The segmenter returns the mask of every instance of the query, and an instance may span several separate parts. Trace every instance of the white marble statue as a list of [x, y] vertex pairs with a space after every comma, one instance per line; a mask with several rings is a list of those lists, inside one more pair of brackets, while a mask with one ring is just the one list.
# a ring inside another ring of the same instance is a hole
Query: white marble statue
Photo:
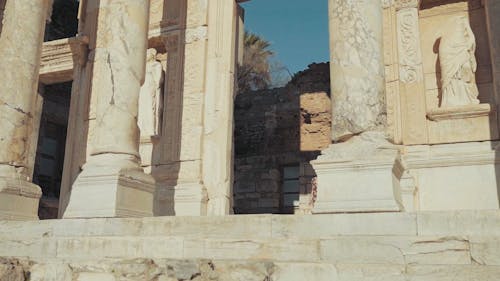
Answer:
[[138, 126], [141, 132], [141, 138], [146, 138], [159, 136], [161, 131], [162, 108], [163, 110], [162, 100], [163, 71], [161, 63], [156, 60], [157, 51], [154, 49], [147, 49], [147, 59], [145, 81], [141, 88], [139, 99]]
[[477, 67], [477, 63], [474, 55], [476, 47], [475, 37], [471, 29], [468, 19], [465, 17], [457, 17], [444, 31], [440, 42], [439, 55], [441, 70], [442, 96], [441, 107], [445, 107], [460, 106], [474, 104], [479, 104], [478, 95], [478, 89], [475, 80], [475, 74]]

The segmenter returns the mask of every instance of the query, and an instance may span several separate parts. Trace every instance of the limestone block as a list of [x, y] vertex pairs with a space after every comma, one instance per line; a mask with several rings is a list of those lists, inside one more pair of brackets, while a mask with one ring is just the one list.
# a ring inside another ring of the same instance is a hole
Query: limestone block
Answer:
[[66, 281], [73, 280], [72, 275], [72, 271], [68, 265], [55, 263], [49, 263], [45, 264], [36, 264], [31, 267], [30, 272], [30, 281]]
[[462, 265], [450, 266], [415, 266], [411, 265], [407, 267], [406, 272], [407, 280], [418, 281], [468, 281], [472, 280], [491, 281], [498, 280], [498, 276], [500, 276], [500, 267], [496, 266], [476, 266], [472, 265], [466, 266]]
[[78, 274], [77, 281], [114, 281], [117, 279], [110, 273], [89, 273], [86, 272]]
[[374, 237], [350, 236], [348, 237], [340, 237], [333, 239], [326, 239], [320, 241], [321, 260], [336, 264], [338, 263], [361, 264], [427, 264], [433, 265], [444, 264], [471, 264], [471, 254], [469, 250], [469, 243], [465, 238], [455, 237], [422, 237], [414, 238], [393, 236], [395, 237]]
[[90, 260], [108, 258], [115, 258], [130, 259], [150, 257], [155, 258], [162, 258], [183, 259], [183, 239], [172, 237], [163, 238], [157, 237], [152, 238], [126, 237], [96, 237], [78, 238], [63, 238], [58, 240], [57, 247], [57, 257], [63, 259], [74, 259], [75, 257], [84, 258]]
[[226, 239], [222, 240], [216, 239], [208, 240], [184, 240], [184, 258], [190, 259], [195, 258], [206, 258], [218, 260], [228, 259], [231, 260], [263, 260], [286, 261], [308, 261], [315, 262], [319, 261], [318, 242], [313, 240], [295, 240], [291, 239], [283, 240], [255, 240], [251, 239], [245, 240], [232, 240]]
[[340, 280], [338, 276], [336, 267], [330, 264], [310, 263], [276, 263], [275, 265], [276, 267], [273, 273], [273, 281], [302, 281], [306, 280], [323, 281], [336, 281]]
[[198, 95], [204, 91], [204, 81], [199, 77], [203, 76], [205, 71], [204, 64], [200, 62], [205, 60], [207, 43], [206, 40], [206, 27], [186, 31], [191, 31], [185, 36], [191, 36], [186, 40], [193, 40], [184, 45], [184, 54], [185, 58], [184, 65], [184, 86], [183, 91], [184, 95], [197, 94]]
[[483, 210], [479, 211], [459, 211], [437, 212], [421, 212], [417, 213], [418, 233], [420, 235], [500, 235], [500, 210]]
[[[175, 217], [169, 218], [144, 218], [144, 224], [140, 225], [141, 235], [146, 236], [168, 235], [177, 236], [181, 236], [187, 238], [215, 238], [234, 237], [260, 239], [266, 239], [271, 237], [271, 216], [258, 215], [256, 216], [246, 216], [245, 220], [241, 220], [241, 216], [235, 216], [213, 217], [209, 220], [204, 217], [183, 217], [179, 218]], [[127, 233], [125, 232], [117, 232], [120, 233]]]
[[11, 256], [16, 257], [33, 257], [31, 258], [56, 257], [56, 251], [57, 243], [55, 240], [48, 238], [42, 238], [39, 237], [35, 238], [15, 239], [4, 240], [0, 241], [0, 256], [7, 257]]
[[187, 4], [187, 12], [186, 23], [188, 27], [199, 26], [203, 26], [207, 24], [208, 10], [208, 1], [210, 0], [199, 0], [195, 1], [188, 1]]
[[150, 3], [149, 27], [150, 33], [151, 35], [152, 30], [160, 28], [160, 26], [164, 16], [165, 5], [165, 1], [163, 0], [152, 0]]
[[364, 214], [345, 214], [305, 216], [292, 216], [280, 217], [282, 216], [273, 217], [272, 226], [272, 237], [279, 238], [297, 237], [304, 238], [311, 237], [311, 229], [314, 229], [317, 236], [325, 238], [332, 237], [339, 235], [414, 235], [417, 233], [416, 224], [416, 215], [408, 213], [368, 213]]
[[182, 182], [176, 183], [162, 182], [158, 182], [155, 197], [156, 202], [155, 211], [155, 215], [166, 215], [189, 216], [193, 216], [206, 215], [207, 195], [206, 188], [195, 179], [191, 179], [192, 182]]
[[498, 209], [499, 205], [497, 186], [497, 178], [499, 166], [496, 159], [496, 142], [480, 142], [472, 143], [438, 145], [430, 146], [418, 146], [406, 147], [401, 156], [402, 164], [415, 180], [417, 190], [416, 197], [418, 210], [446, 210], [469, 209]]
[[346, 264], [340, 263], [335, 265], [339, 276], [339, 280], [344, 281], [406, 281], [408, 280], [404, 273], [406, 266], [402, 265], [386, 264]]
[[500, 266], [500, 238], [497, 236], [471, 236], [470, 241], [470, 250], [471, 258], [474, 264], [485, 265], [491, 265]]
[[41, 188], [33, 183], [26, 181], [23, 176], [18, 174], [13, 177], [2, 175], [2, 167], [0, 164], [0, 219], [9, 220], [29, 220], [38, 219], [38, 215], [39, 199], [42, 194]]

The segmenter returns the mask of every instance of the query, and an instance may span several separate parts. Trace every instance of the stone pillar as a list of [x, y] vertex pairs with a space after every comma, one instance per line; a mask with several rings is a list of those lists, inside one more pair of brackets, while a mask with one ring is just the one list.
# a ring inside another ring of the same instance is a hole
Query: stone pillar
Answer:
[[[490, 48], [491, 57], [494, 88], [495, 99], [498, 107], [500, 103], [500, 16], [499, 18], [500, 11], [500, 1], [496, 0], [485, 0], [486, 21], [487, 25]], [[498, 116], [500, 118], [500, 113]]]
[[395, 211], [401, 210], [392, 181], [392, 169], [398, 152], [385, 136], [386, 122], [385, 83], [383, 53], [383, 30], [382, 1], [366, 0], [353, 1], [337, 0], [329, 0], [332, 102], [332, 137], [334, 144], [327, 148], [317, 160], [311, 162], [317, 174], [317, 196], [312, 213]]
[[29, 148], [37, 144], [28, 142], [30, 132], [33, 128], [32, 105], [37, 93], [38, 83], [38, 77], [44, 31], [48, 8], [51, 1], [47, 0], [30, 1], [26, 0], [10, 0], [5, 3], [3, 22], [0, 38], [0, 184], [0, 219], [37, 219], [38, 205], [42, 190], [31, 182], [31, 172], [33, 167], [28, 167], [29, 163], [34, 163], [29, 158]]
[[203, 181], [208, 193], [207, 215], [225, 215], [232, 212], [232, 189], [233, 179], [232, 175], [233, 167], [232, 155], [233, 139], [233, 117], [236, 53], [237, 3], [233, 0], [214, 0], [209, 2], [208, 31], [207, 61], [206, 80], [206, 89], [204, 115], [203, 164]]
[[64, 218], [89, 217], [109, 217], [152, 216], [154, 181], [150, 175], [146, 175], [140, 166], [139, 147], [139, 130], [137, 124], [138, 102], [140, 87], [144, 83], [149, 15], [149, 0], [100, 0], [98, 18], [95, 49], [91, 50], [89, 59], [93, 62], [92, 95], [97, 98], [96, 115], [96, 123], [91, 154], [74, 184], [69, 204], [64, 214]]

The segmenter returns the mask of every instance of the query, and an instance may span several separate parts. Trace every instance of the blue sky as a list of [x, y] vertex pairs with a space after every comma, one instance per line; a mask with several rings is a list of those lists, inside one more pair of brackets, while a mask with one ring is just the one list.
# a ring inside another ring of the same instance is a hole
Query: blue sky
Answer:
[[316, 62], [322, 62], [329, 61], [327, 0], [252, 0], [241, 5], [245, 8], [245, 25], [247, 30], [262, 36], [272, 43], [271, 49], [276, 53], [276, 59], [286, 66], [292, 74], [306, 68], [309, 63]]

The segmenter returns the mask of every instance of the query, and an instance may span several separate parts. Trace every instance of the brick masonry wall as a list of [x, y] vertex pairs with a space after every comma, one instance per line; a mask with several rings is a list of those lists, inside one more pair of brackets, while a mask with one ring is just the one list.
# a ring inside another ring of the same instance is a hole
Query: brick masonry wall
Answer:
[[[235, 213], [294, 213], [290, 200], [300, 202], [301, 212], [307, 209], [310, 202], [311, 182], [315, 175], [308, 161], [315, 159], [321, 150], [330, 144], [330, 135], [331, 119], [329, 91], [330, 87], [328, 63], [311, 64], [308, 69], [297, 74], [286, 87], [237, 94], [234, 113], [235, 125], [235, 156], [234, 209]], [[297, 194], [284, 195], [284, 179], [290, 177], [290, 173], [284, 174], [285, 169], [289, 171], [297, 171], [300, 190]], [[297, 210], [299, 205], [295, 203]]]

